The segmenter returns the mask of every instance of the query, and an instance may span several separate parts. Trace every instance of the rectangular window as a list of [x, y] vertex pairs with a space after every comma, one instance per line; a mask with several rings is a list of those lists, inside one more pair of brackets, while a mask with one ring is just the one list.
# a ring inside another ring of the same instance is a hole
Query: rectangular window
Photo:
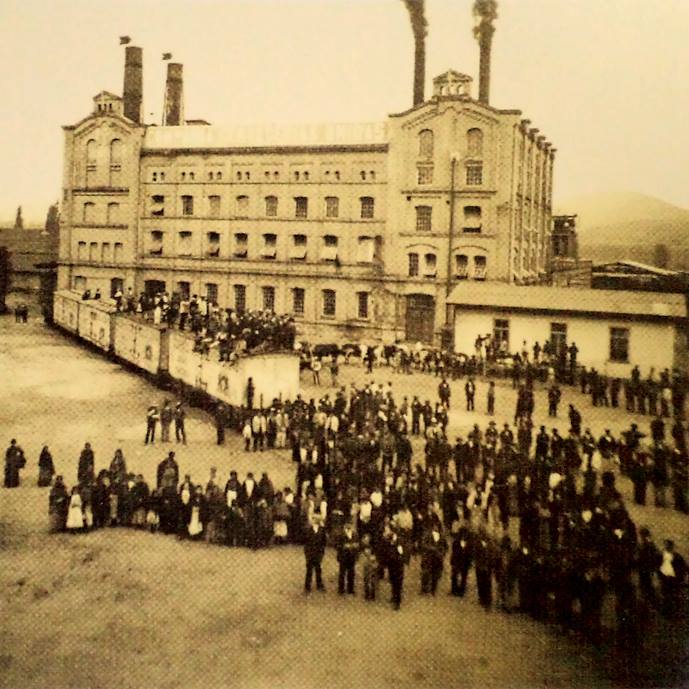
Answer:
[[83, 241], [79, 241], [77, 247], [77, 258], [81, 261], [86, 260], [87, 254], [86, 250], [87, 246], [87, 243]]
[[278, 212], [278, 198], [275, 196], [267, 196], [265, 199], [265, 213], [267, 217], [276, 217]]
[[336, 294], [335, 290], [326, 289], [322, 291], [323, 305], [323, 316], [328, 317], [335, 317], [336, 313]]
[[107, 225], [116, 225], [121, 223], [120, 214], [120, 207], [119, 203], [113, 202], [107, 204]]
[[207, 233], [207, 255], [210, 257], [218, 257], [220, 254], [220, 233], [213, 231]]
[[83, 206], [83, 215], [82, 219], [84, 223], [89, 224], [93, 224], [95, 221], [95, 203], [91, 202], [86, 202]]
[[163, 255], [163, 232], [158, 230], [154, 230], [150, 232], [150, 242], [149, 255]]
[[98, 242], [91, 242], [89, 248], [89, 261], [94, 262], [98, 260]]
[[463, 233], [480, 233], [482, 228], [482, 211], [480, 206], [465, 206], [463, 210], [464, 217], [463, 224]]
[[236, 213], [237, 217], [244, 218], [248, 217], [249, 209], [249, 197], [245, 195], [241, 195], [236, 197]]
[[218, 195], [211, 195], [208, 197], [209, 205], [209, 216], [215, 218], [220, 217], [221, 207], [221, 197]]
[[373, 219], [375, 206], [374, 198], [370, 197], [361, 197], [360, 201], [361, 205], [360, 212], [360, 217], [363, 219]]
[[357, 292], [357, 314], [359, 319], [369, 319], [369, 292]]
[[337, 197], [330, 196], [325, 198], [326, 208], [326, 218], [337, 218], [339, 215], [339, 198]]
[[101, 247], [101, 262], [106, 263], [110, 263], [112, 260], [112, 246], [110, 242], [104, 242]]
[[493, 334], [494, 341], [504, 350], [509, 351], [509, 320], [505, 319], [494, 319]]
[[74, 276], [73, 281], [73, 286], [74, 290], [79, 291], [84, 291], [86, 288], [86, 278], [82, 276]]
[[114, 245], [114, 263], [118, 263], [122, 262], [123, 258], [123, 244], [117, 241]]
[[430, 232], [432, 228], [432, 207], [428, 206], [416, 206], [416, 232]]
[[480, 163], [473, 163], [466, 166], [466, 185], [481, 185], [483, 182], [483, 165]]
[[263, 246], [261, 250], [261, 257], [265, 259], [276, 259], [277, 240], [277, 236], [274, 234], [263, 234]]
[[458, 279], [466, 279], [468, 276], [468, 256], [461, 254], [455, 256], [455, 277]]
[[264, 286], [262, 288], [263, 310], [266, 311], [274, 312], [275, 308], [275, 287], [271, 286]]
[[182, 201], [182, 215], [189, 216], [193, 215], [194, 211], [194, 201], [193, 196], [189, 195], [184, 195], [181, 197]]
[[209, 303], [218, 304], [218, 285], [214, 283], [206, 283], [206, 296]]
[[479, 280], [486, 280], [487, 260], [485, 256], [478, 255], [474, 257], [474, 279]]
[[433, 183], [433, 166], [419, 166], [417, 169], [417, 180], [419, 185], [425, 185]]
[[177, 283], [177, 291], [180, 295], [182, 299], [187, 300], [189, 299], [191, 291], [191, 284], [187, 281], [181, 281]]
[[303, 261], [306, 260], [307, 250], [307, 239], [306, 235], [300, 234], [295, 234], [293, 237], [293, 242], [290, 251], [289, 258], [293, 260], [299, 260]]
[[177, 252], [179, 256], [192, 256], [192, 231], [180, 231], [178, 235], [178, 252]]
[[437, 273], [437, 260], [436, 255], [431, 253], [427, 253], [424, 257], [424, 277], [435, 277]]
[[248, 235], [245, 233], [236, 233], [234, 236], [234, 241], [233, 256], [237, 258], [246, 258], [248, 254]]
[[628, 363], [629, 359], [629, 348], [630, 330], [625, 328], [610, 327], [610, 362]]
[[152, 216], [161, 217], [165, 215], [165, 195], [154, 195], [151, 197], [150, 214]]
[[293, 306], [292, 311], [294, 315], [303, 315], [305, 310], [305, 290], [302, 288], [293, 288], [292, 291]]
[[323, 261], [336, 261], [338, 258], [338, 240], [337, 236], [331, 235], [325, 235], [323, 241], [324, 239], [321, 257]]
[[372, 263], [374, 259], [375, 247], [375, 242], [373, 237], [360, 236], [358, 239], [357, 252], [357, 263]]
[[558, 358], [567, 348], [567, 323], [550, 323], [550, 340], [553, 352]]
[[246, 309], [246, 286], [241, 284], [235, 284], [233, 287], [234, 292], [235, 310], [239, 313], [243, 313]]
[[308, 218], [308, 197], [295, 197], [295, 218]]
[[419, 257], [418, 253], [410, 253], [408, 256], [408, 275], [411, 277], [417, 277], [419, 274]]

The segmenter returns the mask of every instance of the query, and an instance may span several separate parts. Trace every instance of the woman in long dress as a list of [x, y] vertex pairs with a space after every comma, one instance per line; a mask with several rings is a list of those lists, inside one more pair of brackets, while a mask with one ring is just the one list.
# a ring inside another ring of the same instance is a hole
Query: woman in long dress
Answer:
[[51, 533], [62, 532], [65, 528], [69, 504], [69, 496], [65, 487], [62, 476], [58, 475], [51, 489], [49, 499], [49, 529]]
[[55, 472], [52, 456], [47, 446], [44, 446], [40, 454], [38, 461], [38, 487], [46, 487], [51, 485], [53, 476]]
[[203, 530], [202, 512], [203, 502], [203, 494], [201, 486], [197, 486], [195, 495], [192, 497], [191, 504], [191, 514], [187, 529], [191, 538], [196, 539], [202, 534]]
[[66, 523], [66, 529], [74, 533], [83, 529], [84, 527], [84, 515], [82, 509], [82, 502], [78, 487], [76, 486], [72, 488]]

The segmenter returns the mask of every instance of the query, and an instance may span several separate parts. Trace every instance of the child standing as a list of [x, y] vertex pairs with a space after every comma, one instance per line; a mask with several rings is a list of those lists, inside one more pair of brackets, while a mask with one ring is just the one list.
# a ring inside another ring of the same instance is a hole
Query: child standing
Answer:
[[365, 534], [362, 539], [362, 547], [361, 558], [363, 570], [364, 590], [364, 596], [365, 600], [375, 600], [378, 578], [378, 562], [370, 544], [370, 534]]
[[84, 517], [82, 509], [82, 502], [78, 486], [72, 488], [66, 524], [66, 529], [73, 533], [80, 531], [84, 528]]

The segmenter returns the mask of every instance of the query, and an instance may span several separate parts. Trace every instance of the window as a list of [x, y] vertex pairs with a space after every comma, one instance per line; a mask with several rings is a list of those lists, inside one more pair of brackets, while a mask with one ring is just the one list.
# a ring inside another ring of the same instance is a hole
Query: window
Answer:
[[294, 171], [294, 177], [295, 181], [300, 181], [300, 172], [298, 171]]
[[465, 254], [455, 255], [455, 277], [458, 279], [466, 279], [468, 276], [468, 258]]
[[245, 218], [248, 217], [249, 205], [249, 197], [245, 195], [240, 195], [236, 197], [236, 213], [237, 217]]
[[151, 198], [150, 212], [151, 216], [161, 217], [165, 215], [165, 195], [153, 195]]
[[234, 294], [235, 310], [239, 313], [243, 313], [246, 309], [246, 286], [242, 284], [235, 284], [233, 287]]
[[179, 242], [178, 243], [178, 255], [183, 256], [192, 256], [192, 231], [181, 231], [178, 235]]
[[214, 173], [212, 172], [208, 172], [208, 180], [211, 181], [214, 179]]
[[237, 181], [241, 181], [242, 177], [242, 173], [241, 171], [237, 171], [236, 175]]
[[160, 182], [165, 181], [165, 172], [163, 171], [162, 170], [159, 174], [159, 180], [162, 181]]
[[310, 172], [306, 171], [303, 173], [303, 177], [304, 181], [309, 181], [309, 173]]
[[294, 234], [292, 246], [290, 249], [290, 253], [289, 258], [293, 260], [305, 260], [307, 251], [307, 239], [306, 235], [300, 234]]
[[275, 234], [269, 233], [263, 235], [263, 246], [261, 252], [261, 257], [265, 259], [276, 259], [277, 237]]
[[182, 201], [182, 214], [186, 216], [193, 215], [194, 211], [194, 201], [193, 196], [189, 195], [184, 195], [181, 197]]
[[89, 246], [89, 261], [94, 262], [98, 260], [98, 242], [91, 242]]
[[154, 230], [150, 232], [150, 242], [149, 255], [163, 255], [163, 232], [158, 230]]
[[193, 172], [189, 172], [189, 177], [190, 181], [194, 181], [195, 177], [195, 173]]
[[110, 166], [120, 166], [122, 161], [122, 141], [119, 139], [113, 139], [110, 144]]
[[264, 171], [264, 176], [265, 180], [269, 180], [270, 178], [270, 171]]
[[567, 349], [567, 323], [550, 323], [550, 340], [554, 354], [558, 357]]
[[74, 276], [73, 280], [73, 284], [74, 290], [81, 292], [86, 289], [86, 278], [82, 276]]
[[432, 216], [432, 206], [416, 206], [416, 228], [417, 232], [430, 232], [432, 228], [431, 220]]
[[233, 253], [234, 257], [239, 258], [246, 258], [248, 253], [248, 235], [245, 233], [236, 233], [234, 236], [234, 246]]
[[191, 284], [187, 281], [179, 281], [177, 284], [177, 291], [183, 300], [187, 300], [190, 298], [191, 288]]
[[107, 225], [115, 225], [121, 223], [120, 216], [120, 204], [113, 202], [107, 204]]
[[123, 244], [120, 242], [116, 242], [114, 245], [114, 263], [118, 263], [122, 262], [123, 258]]
[[211, 231], [207, 233], [207, 255], [210, 257], [218, 257], [220, 254], [220, 233], [215, 231]]
[[97, 162], [97, 143], [94, 139], [90, 139], [86, 145], [86, 157], [88, 166], [95, 166]]
[[293, 314], [298, 315], [303, 315], [305, 308], [305, 290], [302, 288], [292, 288], [292, 310]]
[[483, 165], [480, 163], [476, 163], [467, 165], [466, 170], [466, 185], [481, 185], [483, 182]]
[[206, 296], [209, 303], [218, 304], [218, 285], [214, 283], [206, 283]]
[[408, 275], [411, 277], [415, 277], [419, 275], [419, 253], [409, 253], [408, 256]]
[[419, 150], [418, 154], [420, 158], [429, 159], [433, 157], [434, 139], [432, 130], [424, 129], [419, 132]]
[[435, 277], [437, 272], [437, 258], [435, 254], [431, 253], [426, 253], [424, 257], [424, 277]]
[[266, 196], [265, 199], [265, 215], [268, 217], [273, 217], [277, 216], [278, 212], [278, 198], [275, 196]]
[[474, 279], [479, 280], [486, 280], [487, 260], [486, 256], [478, 255], [474, 257]]
[[216, 182], [222, 180], [222, 173], [221, 171], [217, 171], [215, 175]]
[[323, 316], [328, 317], [335, 317], [336, 313], [336, 294], [335, 290], [327, 289], [322, 291], [323, 305]]
[[370, 171], [369, 173], [369, 177], [373, 182], [376, 178], [376, 174], [375, 171]]
[[95, 223], [95, 203], [91, 202], [86, 202], [83, 206], [83, 219], [82, 217], [84, 223]]
[[500, 346], [503, 345], [503, 349], [507, 349], [509, 352], [509, 320], [505, 319], [494, 319], [493, 334], [494, 341]]
[[480, 206], [464, 206], [463, 213], [464, 211], [463, 232], [466, 233], [480, 233], [482, 228], [482, 211]]
[[219, 195], [211, 195], [208, 197], [209, 207], [209, 213], [210, 217], [216, 218], [220, 216], [221, 205], [221, 199]]
[[248, 181], [250, 180], [251, 176], [251, 175], [250, 171], [246, 171], [244, 175], [245, 180]]
[[424, 166], [418, 166], [417, 171], [417, 181], [419, 185], [432, 184], [433, 180], [433, 167], [426, 165]]
[[322, 260], [327, 261], [337, 261], [338, 257], [338, 237], [333, 235], [326, 235], [323, 239], [323, 248], [321, 256]]
[[124, 291], [124, 282], [123, 278], [115, 277], [110, 279], [110, 297], [114, 298], [116, 294], [120, 293], [122, 295]]
[[274, 171], [273, 176], [274, 181], [280, 180], [279, 179], [279, 171]]
[[300, 218], [308, 218], [308, 197], [295, 197], [295, 217]]
[[335, 178], [338, 182], [340, 179], [340, 172], [341, 171], [337, 170], [334, 172]]
[[614, 362], [627, 363], [629, 360], [629, 341], [630, 333], [629, 329], [625, 328], [612, 327], [610, 330], [610, 361]]
[[158, 181], [158, 175], [156, 171], [153, 171], [152, 174], [152, 181], [154, 182]]
[[85, 241], [79, 241], [77, 247], [77, 257], [79, 261], [86, 260], [86, 249], [87, 245]]
[[482, 157], [483, 151], [483, 134], [481, 130], [477, 128], [468, 129], [467, 136], [467, 154], [469, 157], [478, 158]]
[[339, 215], [339, 197], [329, 196], [325, 197], [326, 209], [326, 218], [337, 218]]
[[372, 219], [374, 216], [374, 199], [371, 197], [361, 197], [360, 201], [361, 205], [360, 217], [363, 219]]
[[181, 179], [182, 181], [186, 181], [186, 172], [181, 172]]
[[358, 238], [357, 251], [357, 263], [372, 263], [374, 259], [375, 249], [375, 242], [374, 238], [366, 236], [361, 236]]
[[267, 311], [274, 312], [275, 308], [275, 287], [271, 286], [264, 286], [262, 289], [263, 311]]
[[101, 246], [101, 263], [111, 263], [112, 259], [112, 246], [110, 242], [104, 242]]
[[369, 315], [369, 292], [357, 292], [357, 315], [359, 319], [368, 319]]

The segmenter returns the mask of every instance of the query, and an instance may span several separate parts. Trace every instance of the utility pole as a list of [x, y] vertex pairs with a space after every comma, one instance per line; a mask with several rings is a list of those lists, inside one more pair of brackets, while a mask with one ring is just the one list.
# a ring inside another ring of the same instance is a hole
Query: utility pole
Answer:
[[446, 349], [451, 349], [453, 340], [452, 328], [451, 307], [447, 302], [452, 288], [452, 274], [454, 229], [455, 207], [455, 182], [456, 166], [459, 158], [458, 154], [453, 152], [450, 158], [450, 184], [448, 196], [449, 196], [449, 219], [447, 253], [446, 290], [445, 323], [443, 337], [443, 347]]

